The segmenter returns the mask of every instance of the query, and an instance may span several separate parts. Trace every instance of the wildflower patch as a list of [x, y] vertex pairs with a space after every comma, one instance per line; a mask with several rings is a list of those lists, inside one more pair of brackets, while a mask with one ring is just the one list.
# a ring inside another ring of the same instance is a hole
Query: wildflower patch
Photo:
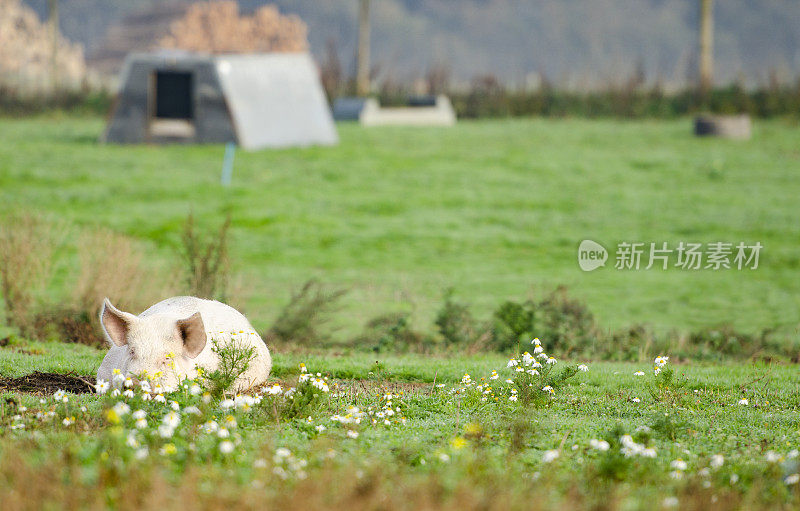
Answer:
[[[440, 495], [453, 495], [464, 481], [469, 489], [482, 488], [491, 480], [506, 480], [509, 469], [521, 477], [505, 484], [509, 492], [531, 501], [530, 488], [557, 489], [565, 496], [576, 486], [590, 503], [601, 504], [615, 485], [622, 484], [635, 502], [684, 502], [697, 487], [709, 492], [704, 499], [755, 491], [772, 503], [791, 502], [800, 481], [800, 436], [794, 429], [791, 391], [764, 384], [773, 370], [753, 376], [751, 368], [741, 368], [738, 378], [729, 378], [726, 368], [674, 366], [666, 355], [638, 364], [611, 364], [561, 360], [549, 354], [544, 343], [535, 338], [517, 357], [490, 360], [459, 358], [454, 361], [468, 369], [455, 376], [450, 360], [426, 359], [423, 373], [413, 382], [393, 381], [391, 362], [364, 379], [331, 378], [339, 361], [296, 363], [282, 369], [281, 378], [244, 393], [224, 391], [215, 396], [213, 377], [203, 374], [168, 385], [160, 374], [129, 376], [118, 373], [92, 387], [97, 395], [78, 395], [61, 389], [44, 396], [17, 395], [0, 404], [0, 443], [5, 450], [32, 444], [38, 458], [69, 464], [82, 481], [120, 469], [129, 474], [163, 473], [168, 481], [202, 467], [217, 488], [237, 484], [236, 494], [252, 491], [284, 493], [303, 485], [335, 480], [361, 484], [412, 485], [424, 474], [443, 481]], [[40, 439], [58, 439], [59, 449], [70, 453], [65, 459]], [[790, 382], [788, 369], [774, 369]]]

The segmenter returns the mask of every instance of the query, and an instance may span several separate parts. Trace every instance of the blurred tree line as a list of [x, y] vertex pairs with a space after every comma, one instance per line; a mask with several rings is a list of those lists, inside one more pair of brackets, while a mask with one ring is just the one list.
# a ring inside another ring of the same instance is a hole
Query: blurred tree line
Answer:
[[646, 88], [614, 87], [597, 91], [586, 92], [562, 90], [549, 86], [544, 86], [534, 91], [521, 91], [509, 90], [495, 83], [483, 81], [476, 83], [468, 92], [457, 92], [450, 95], [459, 118], [510, 117], [525, 116], [562, 117], [566, 116], [583, 117], [668, 118], [704, 111], [721, 114], [733, 114], [746, 113], [759, 118], [800, 115], [800, 79], [793, 85], [774, 85], [751, 90], [747, 90], [738, 84], [712, 89], [705, 98], [694, 88], [688, 88], [672, 93], [667, 93], [658, 85]]
[[[746, 89], [738, 83], [712, 89], [704, 101], [694, 87], [668, 93], [657, 85], [646, 87], [614, 87], [593, 91], [576, 91], [561, 89], [545, 83], [535, 90], [519, 90], [506, 87], [491, 77], [481, 77], [474, 80], [467, 90], [435, 90], [449, 95], [459, 118], [469, 119], [530, 116], [561, 117], [673, 118], [703, 111], [724, 114], [746, 113], [758, 118], [787, 117], [800, 117], [800, 80], [790, 85], [774, 83], [755, 89]], [[113, 101], [112, 93], [87, 88], [47, 97], [20, 95], [0, 85], [0, 114], [19, 116], [56, 110], [86, 114], [106, 115]], [[380, 87], [375, 95], [383, 105], [402, 105], [419, 93], [410, 86]], [[332, 100], [348, 92], [349, 87], [337, 88], [337, 93], [328, 97]]]
[[[747, 114], [760, 118], [787, 116], [800, 117], [800, 78], [791, 84], [782, 83], [773, 77], [766, 85], [756, 88], [746, 88], [737, 82], [702, 93], [695, 87], [686, 87], [677, 91], [666, 91], [660, 83], [647, 85], [640, 74], [634, 73], [631, 78], [621, 84], [610, 84], [603, 88], [589, 91], [574, 90], [558, 87], [544, 78], [537, 88], [528, 89], [508, 87], [491, 75], [476, 76], [467, 88], [451, 88], [441, 70], [432, 70], [427, 76], [424, 84], [407, 85], [384, 82], [375, 93], [382, 105], [402, 105], [422, 90], [424, 94], [448, 94], [459, 118], [486, 118], [531, 116], [552, 117], [567, 117], [671, 118], [703, 111], [720, 114]], [[326, 82], [326, 91], [331, 99], [354, 92], [349, 84], [335, 89], [329, 89], [330, 82]]]

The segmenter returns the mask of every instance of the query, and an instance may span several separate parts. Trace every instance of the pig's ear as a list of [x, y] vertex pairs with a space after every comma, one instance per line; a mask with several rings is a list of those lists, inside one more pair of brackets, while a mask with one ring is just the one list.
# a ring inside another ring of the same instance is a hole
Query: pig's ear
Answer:
[[194, 358], [198, 356], [205, 346], [207, 341], [205, 329], [202, 319], [201, 314], [198, 312], [187, 318], [177, 321], [177, 326], [182, 339], [185, 353], [189, 358]]
[[114, 307], [109, 300], [105, 297], [100, 316], [101, 323], [106, 336], [114, 345], [119, 346], [127, 345], [127, 334], [131, 324], [137, 317], [127, 312], [121, 311]]

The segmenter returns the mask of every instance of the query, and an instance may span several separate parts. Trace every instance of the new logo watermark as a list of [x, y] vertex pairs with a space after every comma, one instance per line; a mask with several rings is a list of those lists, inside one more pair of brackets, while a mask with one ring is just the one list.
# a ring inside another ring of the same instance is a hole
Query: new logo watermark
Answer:
[[578, 264], [583, 271], [593, 271], [599, 267], [604, 266], [608, 258], [608, 252], [603, 246], [596, 242], [588, 239], [581, 242], [578, 249]]
[[[746, 269], [754, 270], [758, 268], [760, 252], [763, 246], [760, 242], [749, 245], [743, 242], [736, 243], [728, 242], [698, 243], [682, 241], [672, 247], [666, 242], [619, 242], [616, 247], [614, 268], [620, 270], [648, 270], [655, 267], [665, 270], [671, 267], [686, 270], [695, 270], [708, 269], [712, 270], [731, 269], [741, 270]], [[608, 252], [601, 244], [588, 239], [582, 241], [578, 248], [578, 265], [584, 271], [592, 271], [606, 264]]]

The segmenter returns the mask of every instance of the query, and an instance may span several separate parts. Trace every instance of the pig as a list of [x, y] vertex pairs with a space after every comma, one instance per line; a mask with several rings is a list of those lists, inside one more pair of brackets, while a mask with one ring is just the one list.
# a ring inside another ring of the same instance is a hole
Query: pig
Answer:
[[175, 387], [180, 379], [195, 377], [198, 366], [209, 373], [219, 367], [219, 356], [212, 349], [214, 341], [222, 347], [233, 340], [240, 346], [252, 346], [255, 351], [246, 371], [235, 381], [231, 390], [242, 391], [265, 382], [270, 372], [272, 363], [269, 350], [261, 338], [243, 315], [233, 308], [220, 302], [188, 296], [179, 296], [166, 299], [150, 307], [138, 316], [116, 309], [108, 299], [104, 300], [100, 316], [105, 337], [110, 347], [98, 370], [97, 381], [112, 382], [116, 369], [124, 376], [139, 377], [145, 370], [150, 376], [159, 371], [163, 374], [161, 382], [166, 388]]

